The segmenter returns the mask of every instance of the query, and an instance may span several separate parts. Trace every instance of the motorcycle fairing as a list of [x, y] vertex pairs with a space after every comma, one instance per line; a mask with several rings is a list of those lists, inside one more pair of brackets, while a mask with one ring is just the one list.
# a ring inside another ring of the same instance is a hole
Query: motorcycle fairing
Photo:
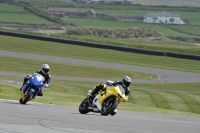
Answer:
[[[98, 99], [99, 99], [99, 95], [96, 96], [96, 97], [94, 98], [94, 100], [93, 100], [93, 107], [94, 107], [94, 105], [96, 105], [97, 109], [96, 108], [93, 108], [93, 111], [100, 111], [102, 107]], [[98, 110], [97, 110], [98, 109]]]
[[26, 94], [28, 90], [30, 90], [35, 94], [31, 97], [34, 98], [36, 96], [40, 89], [41, 91], [43, 84], [44, 80], [45, 80], [43, 76], [37, 73], [34, 73], [30, 78], [24, 85], [22, 89], [21, 96], [24, 101], [24, 99]]
[[119, 102], [121, 102], [127, 99], [126, 98], [125, 94], [124, 93], [123, 95], [119, 87], [117, 86], [110, 86], [106, 88], [106, 91], [101, 91], [99, 94], [99, 99], [98, 99], [100, 103], [101, 107], [102, 105], [104, 100], [109, 97], [112, 96], [113, 96], [117, 97]]
[[29, 90], [30, 90], [35, 94], [31, 97], [34, 98], [35, 98], [35, 97], [38, 93], [41, 88], [36, 89], [32, 88], [29, 88]]
[[[125, 93], [124, 95], [118, 86], [109, 86], [111, 87], [107, 87], [105, 91], [100, 91], [96, 97], [94, 98], [93, 102], [93, 106], [96, 105], [99, 111], [101, 110], [104, 100], [111, 96], [115, 96], [117, 98], [118, 102], [121, 102], [126, 100], [126, 98]], [[94, 112], [94, 107], [93, 110]]]
[[30, 79], [30, 83], [35, 86], [38, 87], [42, 87], [43, 85], [44, 80], [45, 80], [43, 76], [37, 73], [34, 73]]

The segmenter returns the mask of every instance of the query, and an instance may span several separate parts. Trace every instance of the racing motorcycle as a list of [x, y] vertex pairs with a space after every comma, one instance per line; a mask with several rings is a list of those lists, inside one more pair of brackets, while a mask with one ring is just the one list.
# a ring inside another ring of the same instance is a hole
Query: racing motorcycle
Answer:
[[[105, 116], [109, 115], [109, 114], [113, 116], [114, 115], [117, 113], [117, 107], [119, 103], [126, 101], [125, 91], [123, 87], [119, 85], [120, 86], [107, 86], [107, 88], [98, 92], [93, 100], [94, 101], [90, 101], [89, 97], [87, 94], [87, 98], [85, 98], [82, 102], [79, 107], [79, 112], [82, 114], [87, 114], [88, 112], [92, 112], [101, 113], [101, 115]], [[91, 92], [91, 90], [89, 90], [88, 93], [89, 95]]]
[[29, 101], [33, 99], [35, 99], [36, 95], [37, 97], [38, 92], [42, 90], [44, 80], [45, 80], [43, 76], [38, 73], [34, 73], [24, 85], [21, 91], [20, 90], [21, 96], [21, 97], [19, 101], [21, 104], [25, 104]]

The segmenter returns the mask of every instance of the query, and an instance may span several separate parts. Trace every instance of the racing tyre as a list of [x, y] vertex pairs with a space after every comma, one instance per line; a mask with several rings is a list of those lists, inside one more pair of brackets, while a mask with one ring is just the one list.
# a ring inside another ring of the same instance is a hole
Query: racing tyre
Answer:
[[103, 103], [101, 110], [101, 115], [106, 116], [112, 113], [113, 113], [113, 111], [117, 108], [118, 102], [117, 100], [110, 100], [112, 101], [108, 100], [107, 102]]
[[29, 90], [26, 95], [22, 103], [22, 104], [26, 104], [33, 95], [34, 93], [30, 90]]
[[89, 103], [87, 102], [87, 98], [83, 100], [79, 107], [79, 112], [82, 114], [86, 114], [91, 110], [88, 109]]
[[22, 100], [22, 99], [21, 97], [19, 101], [21, 105], [22, 103], [23, 105]]
[[111, 112], [110, 115], [113, 116], [117, 113], [115, 112]]

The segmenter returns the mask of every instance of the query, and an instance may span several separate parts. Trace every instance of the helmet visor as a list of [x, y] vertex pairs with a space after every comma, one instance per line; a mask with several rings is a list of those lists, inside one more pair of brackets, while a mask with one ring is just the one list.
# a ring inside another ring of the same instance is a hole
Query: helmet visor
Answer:
[[125, 82], [127, 81], [123, 82], [123, 86], [125, 87], [129, 87], [130, 86], [130, 82]]
[[46, 73], [50, 72], [49, 71], [49, 69], [42, 68], [44, 69], [42, 70]]

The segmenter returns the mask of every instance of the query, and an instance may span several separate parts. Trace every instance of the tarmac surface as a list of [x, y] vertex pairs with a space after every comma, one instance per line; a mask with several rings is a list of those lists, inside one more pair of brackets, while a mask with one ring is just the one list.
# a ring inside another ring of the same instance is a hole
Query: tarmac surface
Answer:
[[97, 113], [89, 113], [85, 115], [79, 113], [77, 107], [63, 106], [34, 103], [29, 102], [25, 105], [21, 105], [18, 101], [14, 101], [0, 100], [0, 133], [199, 133], [200, 129], [200, 117], [185, 116], [173, 115], [169, 115], [148, 113], [144, 113], [124, 111], [120, 111], [114, 116], [102, 116]]
[[[6, 100], [0, 99], [0, 133], [49, 133], [90, 133], [88, 132], [97, 133], [200, 133], [200, 117], [176, 115], [169, 115], [148, 113], [144, 113], [124, 111], [119, 110], [115, 116], [102, 116], [97, 113], [91, 113], [84, 115], [80, 114], [77, 107], [64, 106], [52, 105], [28, 102], [26, 105], [22, 105], [17, 101], [10, 100]], [[5, 51], [0, 50], [0, 55], [7, 56], [24, 58], [29, 59], [46, 60], [56, 62], [61, 62], [65, 63], [87, 65], [100, 67], [117, 69], [122, 70], [128, 70], [132, 71], [143, 72], [155, 74], [160, 76], [162, 83], [167, 77], [170, 83], [191, 83], [200, 82], [200, 74], [170, 70], [135, 66], [95, 61], [84, 60], [69, 58], [24, 53], [17, 52]], [[104, 82], [108, 79], [88, 78], [83, 78], [61, 77], [57, 76], [52, 79], [65, 80], [91, 81], [98, 82]], [[157, 78], [150, 81], [147, 79], [139, 79], [137, 80], [133, 80], [133, 83], [157, 83]], [[23, 77], [27, 74], [15, 73], [10, 73], [1, 71], [0, 76], [18, 76]]]

